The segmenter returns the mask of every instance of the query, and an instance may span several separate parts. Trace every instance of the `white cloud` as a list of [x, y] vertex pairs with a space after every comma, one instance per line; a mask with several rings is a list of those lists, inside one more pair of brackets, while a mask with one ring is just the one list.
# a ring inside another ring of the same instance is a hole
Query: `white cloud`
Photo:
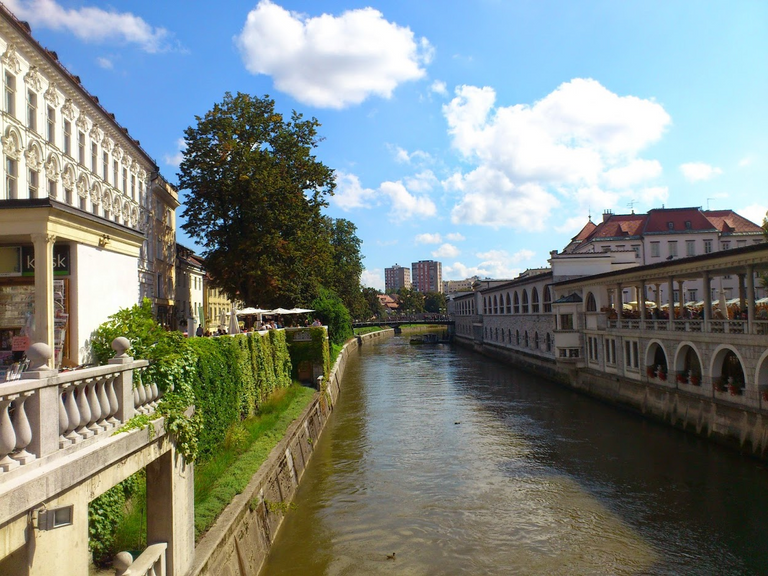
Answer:
[[107, 69], [113, 69], [114, 66], [112, 61], [109, 59], [105, 57], [98, 57], [96, 61], [98, 65], [102, 68]]
[[646, 181], [659, 177], [662, 172], [661, 164], [656, 160], [635, 159], [625, 165], [607, 170], [603, 175], [603, 179], [608, 186], [614, 188], [627, 188]]
[[692, 182], [704, 181], [709, 180], [723, 173], [722, 169], [710, 165], [702, 162], [691, 162], [680, 165], [680, 170], [687, 181]]
[[753, 162], [753, 158], [750, 156], [748, 156], [743, 158], [738, 162], [738, 166], [744, 168], [742, 167], [747, 167], [751, 165]]
[[404, 181], [407, 188], [415, 192], [427, 192], [432, 190], [439, 181], [431, 170], [425, 170], [413, 176], [404, 178]]
[[354, 175], [341, 172], [336, 172], [336, 188], [331, 201], [345, 212], [355, 208], [365, 208], [373, 206], [376, 199], [376, 191], [371, 189], [362, 187], [358, 177]]
[[768, 205], [752, 204], [736, 211], [740, 215], [757, 224], [762, 226], [764, 220], [768, 214]]
[[388, 145], [388, 148], [392, 151], [396, 162], [405, 164], [409, 164], [413, 161], [427, 162], [431, 162], [432, 158], [430, 154], [420, 150], [416, 150], [411, 153], [399, 146]]
[[387, 199], [390, 203], [390, 219], [395, 220], [406, 220], [417, 216], [424, 217], [434, 216], [436, 212], [436, 207], [434, 203], [428, 196], [412, 194], [402, 182], [383, 182], [376, 190], [362, 187], [358, 176], [337, 171], [336, 178], [336, 190], [330, 201], [344, 211], [360, 208], [370, 208], [380, 205]]
[[430, 89], [432, 92], [446, 97], [448, 93], [446, 84], [444, 81], [436, 80], [431, 84]]
[[476, 266], [468, 266], [460, 262], [456, 262], [443, 268], [446, 278], [461, 279], [476, 276], [483, 278], [487, 277], [499, 279], [511, 279], [517, 277], [522, 270], [517, 265], [534, 257], [535, 253], [527, 249], [523, 249], [511, 255], [503, 250], [493, 250], [475, 255], [481, 260]]
[[164, 157], [165, 164], [170, 166], [179, 167], [183, 159], [183, 152], [186, 148], [186, 144], [184, 138], [180, 138], [176, 140], [177, 148], [177, 152], [171, 155], [165, 153]]
[[450, 233], [446, 235], [446, 239], [456, 242], [460, 242], [465, 240], [465, 237], [459, 233]]
[[377, 268], [372, 270], [364, 269], [361, 275], [361, 284], [366, 287], [371, 287], [383, 291], [385, 287], [383, 271]]
[[66, 9], [54, 0], [5, 0], [6, 6], [19, 18], [30, 22], [34, 26], [68, 32], [85, 42], [102, 43], [110, 43], [114, 42], [136, 44], [144, 51], [154, 53], [171, 49], [170, 34], [165, 28], [152, 26], [140, 17], [128, 12], [118, 12], [113, 9], [107, 10], [95, 7], [83, 7], [76, 9]]
[[466, 175], [456, 174], [441, 182], [446, 189], [463, 193], [452, 212], [452, 221], [496, 227], [506, 226], [530, 230], [540, 230], [553, 209], [559, 205], [558, 195], [578, 200], [576, 193], [580, 188], [597, 189], [601, 183], [623, 187], [636, 185], [661, 175], [661, 166], [657, 161], [637, 158], [640, 152], [661, 138], [671, 120], [662, 106], [651, 100], [614, 94], [593, 79], [575, 79], [560, 86], [547, 96], [531, 105], [496, 106], [496, 92], [490, 87], [459, 86], [454, 99], [443, 107], [453, 147], [477, 167]]
[[423, 233], [415, 236], [415, 242], [418, 244], [438, 244], [442, 242], [442, 236], [438, 233]]
[[586, 218], [582, 215], [577, 215], [567, 219], [560, 225], [555, 227], [555, 230], [560, 233], [570, 233], [571, 237], [575, 236], [588, 222], [588, 218]]
[[393, 147], [395, 160], [399, 163], [410, 163], [410, 156], [406, 149], [398, 146]]
[[641, 197], [646, 204], [657, 207], [661, 204], [665, 204], [668, 200], [669, 196], [669, 189], [665, 186], [657, 186], [655, 187], [649, 187], [645, 188], [640, 191]]
[[460, 250], [454, 246], [448, 243], [444, 243], [436, 250], [431, 252], [431, 255], [436, 258], [455, 258], [460, 254]]
[[328, 14], [312, 17], [289, 11], [268, 0], [261, 0], [249, 14], [242, 31], [235, 39], [247, 70], [252, 73], [272, 76], [276, 88], [303, 103], [319, 107], [342, 108], [362, 102], [371, 96], [390, 98], [395, 88], [401, 83], [422, 78], [426, 74], [423, 66], [432, 60], [433, 50], [426, 38], [416, 39], [411, 30], [386, 20], [381, 12], [371, 7], [346, 11], [338, 16]]

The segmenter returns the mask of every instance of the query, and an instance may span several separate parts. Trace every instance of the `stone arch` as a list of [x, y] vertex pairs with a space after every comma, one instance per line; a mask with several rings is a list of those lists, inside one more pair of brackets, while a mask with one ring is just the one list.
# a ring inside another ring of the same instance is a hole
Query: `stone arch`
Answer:
[[512, 312], [510, 294], [508, 291], [506, 294], [506, 314], [511, 314]]
[[88, 178], [86, 174], [83, 173], [78, 176], [76, 187], [77, 193], [79, 197], [84, 199], [88, 196], [89, 184]]
[[91, 203], [95, 206], [97, 206], [101, 203], [102, 197], [102, 193], [101, 186], [98, 180], [94, 180], [91, 187], [90, 192]]
[[22, 142], [23, 142], [21, 134], [17, 127], [13, 126], [9, 126], [6, 131], [5, 135], [2, 139], [2, 144], [3, 152], [8, 156], [16, 160], [20, 159], [22, 151]]
[[494, 294], [493, 299], [493, 314], [498, 314], [498, 300], [497, 295]]
[[62, 171], [62, 180], [65, 190], [73, 190], [75, 186], [76, 176], [76, 172], [74, 167], [70, 162], [66, 162]]
[[552, 299], [550, 287], [547, 285], [544, 289], [543, 308], [545, 313], [550, 313], [552, 310]]
[[658, 340], [651, 340], [646, 348], [645, 359], [645, 364], [649, 370], [657, 371], [660, 366], [665, 374], [668, 374], [668, 356], [663, 344]]
[[58, 180], [59, 176], [61, 172], [61, 161], [57, 154], [52, 152], [49, 155], [45, 165], [46, 177], [51, 180]]
[[44, 159], [45, 158], [42, 146], [39, 142], [33, 139], [30, 139], [25, 155], [27, 167], [38, 172], [43, 167]]
[[526, 315], [529, 311], [529, 303], [528, 294], [526, 289], [522, 289], [522, 313]]
[[733, 382], [740, 389], [745, 387], [746, 383], [746, 374], [744, 361], [741, 355], [735, 347], [727, 344], [722, 344], [716, 348], [711, 358], [709, 371], [713, 384], [721, 383], [723, 385]]
[[539, 297], [537, 288], [533, 286], [531, 294], [532, 313], [539, 313]]
[[680, 382], [698, 385], [701, 383], [701, 378], [703, 371], [701, 360], [702, 356], [695, 344], [689, 341], [684, 341], [679, 344], [675, 353], [674, 369]]
[[757, 363], [755, 375], [755, 382], [758, 389], [764, 396], [763, 401], [768, 400], [764, 395], [768, 395], [768, 349], [763, 352]]
[[597, 303], [594, 294], [590, 291], [587, 295], [585, 302], [585, 312], [598, 312]]
[[513, 313], [515, 314], [519, 314], [520, 310], [520, 306], [518, 292], [516, 291], [514, 292], [513, 303]]

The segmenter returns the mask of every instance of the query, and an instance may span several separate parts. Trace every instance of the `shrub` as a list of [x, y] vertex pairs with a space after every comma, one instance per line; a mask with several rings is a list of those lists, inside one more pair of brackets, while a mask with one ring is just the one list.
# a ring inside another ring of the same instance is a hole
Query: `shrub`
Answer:
[[341, 300], [332, 290], [321, 288], [319, 296], [312, 302], [311, 306], [315, 311], [314, 315], [321, 320], [324, 324], [328, 326], [329, 333], [329, 337], [332, 343], [341, 344], [353, 336], [351, 316]]

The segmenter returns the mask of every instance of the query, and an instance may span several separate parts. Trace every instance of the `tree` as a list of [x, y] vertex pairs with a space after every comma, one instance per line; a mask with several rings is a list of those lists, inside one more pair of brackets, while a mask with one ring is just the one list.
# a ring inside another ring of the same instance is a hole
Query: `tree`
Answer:
[[330, 341], [335, 344], [343, 344], [345, 341], [353, 336], [352, 323], [349, 312], [337, 294], [331, 290], [321, 288], [318, 296], [312, 301], [311, 306], [315, 311], [314, 316], [322, 321], [324, 325], [328, 326]]
[[399, 311], [407, 313], [420, 313], [424, 311], [424, 295], [412, 288], [401, 288], [398, 290], [399, 302]]
[[197, 126], [185, 129], [186, 147], [178, 176], [180, 187], [188, 191], [183, 215], [187, 222], [181, 227], [204, 247], [202, 254], [214, 284], [232, 298], [239, 298], [248, 304], [269, 307], [304, 304], [316, 296], [328, 274], [332, 254], [328, 224], [320, 212], [335, 187], [333, 170], [317, 160], [313, 153], [319, 142], [317, 119], [304, 120], [295, 110], [288, 122], [276, 111], [274, 100], [238, 93], [235, 97], [226, 92], [223, 100], [202, 117], [196, 117]]
[[324, 283], [325, 286], [330, 287], [337, 293], [353, 317], [357, 318], [365, 316], [368, 307], [361, 291], [360, 279], [363, 269], [361, 251], [360, 253], [361, 241], [356, 235], [356, 225], [348, 220], [327, 218], [327, 224], [330, 234], [330, 243], [332, 255], [329, 270], [329, 276]]
[[445, 312], [446, 306], [446, 299], [444, 294], [436, 292], [430, 292], [425, 294], [424, 307], [426, 312], [432, 313], [436, 313], [436, 314]]
[[366, 318], [374, 317], [379, 318], [384, 315], [384, 308], [379, 299], [380, 291], [371, 287], [364, 287], [362, 290], [362, 295], [367, 305]]

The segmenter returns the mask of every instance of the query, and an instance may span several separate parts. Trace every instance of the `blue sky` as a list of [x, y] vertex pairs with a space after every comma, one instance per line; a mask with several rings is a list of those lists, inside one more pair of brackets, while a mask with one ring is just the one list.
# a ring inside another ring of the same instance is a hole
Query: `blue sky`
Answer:
[[322, 122], [319, 158], [337, 172], [337, 189], [327, 213], [353, 221], [363, 242], [364, 284], [383, 289], [383, 268], [424, 259], [441, 260], [445, 280], [475, 275], [509, 279], [527, 268], [545, 266], [551, 249], [561, 249], [591, 216], [597, 222], [606, 208], [619, 214], [659, 207], [731, 208], [757, 222], [768, 210], [768, 104], [768, 3], [757, 1], [574, 1], [436, 0], [373, 2], [302, 1], [216, 2], [116, 0], [108, 4], [62, 0], [5, 0], [6, 6], [32, 25], [34, 36], [60, 59], [153, 156], [165, 177], [175, 183], [183, 130], [221, 99], [225, 91], [271, 96], [285, 115], [294, 109]]

